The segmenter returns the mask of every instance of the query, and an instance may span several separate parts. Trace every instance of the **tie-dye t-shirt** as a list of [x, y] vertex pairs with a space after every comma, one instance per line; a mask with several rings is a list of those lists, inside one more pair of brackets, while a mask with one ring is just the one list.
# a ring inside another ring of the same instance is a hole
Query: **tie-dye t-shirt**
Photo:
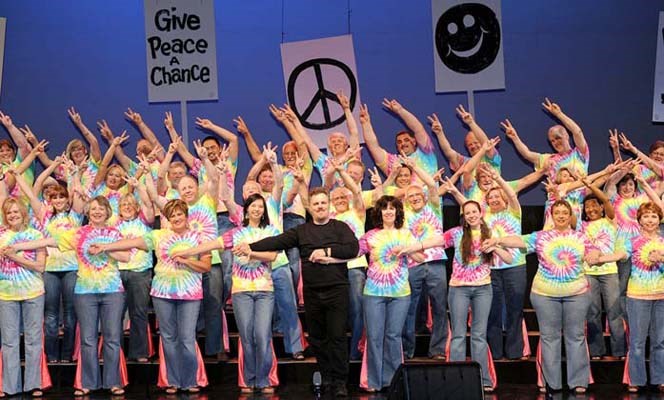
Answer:
[[[62, 212], [54, 215], [49, 211], [45, 216], [44, 221], [41, 225], [43, 226], [42, 233], [47, 237], [55, 237], [57, 233], [74, 229], [81, 226], [83, 219], [82, 215], [72, 210], [68, 212]], [[46, 247], [47, 255], [45, 266], [45, 270], [49, 272], [53, 272], [74, 271], [78, 269], [78, 262], [75, 250], [62, 252], [56, 247]]]
[[[234, 193], [235, 182], [235, 178], [237, 170], [237, 158], [236, 160], [227, 162], [227, 167], [225, 176], [227, 185], [230, 193]], [[190, 172], [193, 176], [197, 176], [200, 185], [208, 181], [208, 177], [207, 172], [205, 167], [199, 159], [195, 158]], [[216, 211], [223, 212], [227, 211], [224, 202], [219, 200], [221, 197], [221, 187], [219, 190], [218, 196], [215, 202], [217, 208]]]
[[[415, 238], [416, 242], [420, 243], [424, 241], [443, 234], [442, 210], [441, 206], [435, 207], [428, 203], [417, 212], [408, 205], [404, 206], [404, 227], [407, 227]], [[441, 247], [435, 247], [424, 250], [425, 262], [447, 259], [444, 249]], [[411, 267], [420, 264], [415, 262]]]
[[[274, 291], [271, 275], [271, 267], [269, 262], [265, 262], [234, 256], [232, 267], [232, 293], [246, 292], [251, 291]], [[278, 235], [280, 233], [278, 229], [268, 224], [265, 228], [261, 228], [248, 226], [235, 228], [227, 232], [217, 240], [227, 249], [231, 249], [233, 246], [245, 243], [252, 243], [267, 237]], [[279, 252], [278, 257], [285, 257], [284, 252]]]
[[[422, 169], [425, 172], [430, 175], [434, 175], [438, 169], [438, 163], [433, 144], [429, 138], [427, 138], [427, 143], [424, 149], [418, 146], [414, 152], [408, 156], [408, 157], [414, 161], [415, 165]], [[390, 175], [393, 169], [401, 167], [401, 162], [397, 154], [390, 153], [386, 153], [386, 160], [387, 168], [386, 175]], [[413, 183], [417, 183], [421, 185], [424, 185], [417, 175], [418, 174], [413, 173], [411, 179]]]
[[[42, 274], [24, 267], [18, 263], [6, 257], [0, 257], [0, 300], [7, 301], [20, 301], [34, 298], [44, 294], [44, 284], [42, 278]], [[14, 244], [42, 239], [43, 237], [42, 233], [34, 229], [30, 228], [17, 232], [12, 230], [3, 228], [0, 234], [0, 246], [4, 247]], [[36, 260], [36, 250], [16, 252], [18, 255], [32, 261]]]
[[[160, 163], [158, 160], [154, 160], [150, 165], [150, 173], [152, 176], [153, 182], [156, 183], [158, 178], [158, 174]], [[132, 160], [130, 160], [129, 169], [126, 173], [130, 176], [138, 176], [138, 172], [139, 164]], [[146, 185], [146, 179], [145, 174], [142, 174], [139, 181], [142, 185]]]
[[[595, 247], [600, 250], [601, 254], [611, 254], [615, 252], [617, 240], [618, 240], [616, 223], [604, 217], [594, 221], [582, 221], [580, 229], [590, 243]], [[597, 275], [616, 274], [618, 271], [616, 262], [611, 262], [598, 265], [589, 265], [584, 262], [584, 267], [586, 275]]]
[[[100, 166], [99, 162], [95, 161], [90, 157], [81, 167], [83, 168], [79, 171], [81, 186], [85, 192], [89, 192], [97, 174]], [[69, 184], [71, 183], [72, 175], [66, 176], [64, 167], [62, 165], [56, 168], [55, 175], [58, 180], [65, 181]]]
[[[491, 283], [490, 274], [490, 264], [485, 262], [482, 258], [483, 253], [480, 251], [481, 241], [481, 234], [479, 229], [470, 231], [472, 232], [471, 256], [468, 263], [464, 263], [462, 258], [461, 241], [463, 234], [463, 227], [455, 227], [446, 231], [443, 235], [443, 248], [454, 247], [453, 270], [449, 286], [479, 286]], [[494, 262], [497, 257], [493, 256]]]
[[[244, 214], [244, 210], [242, 206], [237, 206], [235, 214], [229, 216], [230, 221], [237, 227], [242, 227], [243, 223]], [[271, 263], [271, 267], [272, 271], [277, 269], [288, 265], [288, 259], [284, 252], [279, 252], [277, 258]], [[276, 227], [273, 225], [271, 225], [271, 230], [272, 228], [276, 229], [277, 234], [283, 233], [283, 229], [280, 227]], [[273, 220], [270, 216], [270, 222]]]
[[130, 192], [128, 185], [124, 185], [117, 190], [108, 188], [108, 186], [103, 182], [88, 194], [92, 198], [99, 196], [105, 197], [109, 202], [112, 210], [112, 214], [107, 221], [108, 226], [115, 226], [119, 221], [119, 205], [121, 197]]
[[[292, 171], [288, 168], [281, 165], [283, 177], [283, 187], [282, 202], [284, 209], [284, 213], [291, 213], [296, 214], [302, 217], [305, 217], [306, 211], [299, 194], [296, 195], [291, 203], [287, 203], [287, 195], [294, 185], [295, 181]], [[305, 163], [302, 169], [304, 176], [311, 176], [313, 165], [309, 157], [306, 157]]]
[[[659, 170], [657, 173], [646, 166], [642, 164], [640, 164], [634, 167], [633, 172], [636, 175], [641, 175], [651, 187], [656, 188], [658, 183], [663, 179], [660, 177], [664, 175], [664, 164], [659, 166]], [[644, 190], [640, 186], [639, 184], [639, 189]]]
[[[335, 209], [331, 213], [330, 217], [346, 223], [352, 230], [358, 240], [365, 234], [365, 224], [366, 214], [359, 215], [354, 209], [350, 209], [342, 213], [336, 213]], [[367, 267], [368, 265], [366, 257], [360, 256], [348, 262], [347, 265], [348, 269], [363, 267]]]
[[[499, 174], [501, 174], [502, 158], [498, 151], [494, 149], [493, 156], [484, 155], [479, 162], [484, 163], [488, 165]], [[480, 191], [476, 179], [477, 166], [470, 174], [471, 181], [469, 187], [462, 192], [467, 199], [471, 199], [470, 194], [475, 191]], [[462, 165], [470, 160], [470, 157], [460, 155], [459, 160], [460, 164], [456, 165], [454, 169], [456, 171]], [[467, 174], [462, 174], [460, 180], [462, 188], [466, 188], [465, 175]]]
[[[11, 197], [19, 199], [26, 207], [30, 208], [30, 202], [28, 197], [23, 193], [18, 185], [14, 185], [11, 189], [9, 195]], [[31, 188], [34, 182], [34, 162], [22, 173], [22, 177]], [[16, 169], [17, 169], [23, 160], [23, 158], [17, 153], [14, 161], [10, 164], [1, 164], [0, 168], [3, 174], [7, 173], [10, 167]]]
[[631, 262], [632, 266], [627, 288], [627, 296], [631, 298], [647, 300], [659, 300], [664, 299], [664, 262], [654, 263], [649, 260], [650, 256], [653, 251], [663, 252], [664, 248], [664, 237], [660, 236], [650, 237], [640, 235], [624, 242], [625, 251], [631, 258]]
[[148, 249], [153, 250], [157, 259], [157, 263], [154, 268], [154, 275], [151, 287], [150, 295], [154, 297], [179, 300], [199, 300], [203, 298], [202, 279], [202, 273], [195, 271], [183, 264], [176, 262], [171, 256], [174, 252], [191, 249], [207, 241], [197, 231], [189, 230], [183, 234], [178, 234], [168, 229], [159, 229], [148, 232], [144, 237]]
[[587, 241], [582, 233], [570, 229], [565, 231], [553, 229], [539, 231], [526, 235], [520, 236], [526, 245], [528, 253], [536, 252], [539, 263], [539, 267], [534, 278], [531, 291], [542, 296], [557, 297], [563, 297], [572, 296], [584, 293], [589, 290], [589, 285], [584, 272], [583, 261], [586, 251], [593, 249], [592, 245]]
[[[515, 210], [508, 208], [499, 212], [492, 212], [489, 206], [487, 207], [483, 218], [491, 232], [492, 237], [503, 237], [517, 235], [521, 235], [521, 209]], [[493, 269], [504, 269], [519, 266], [524, 266], [526, 262], [525, 257], [525, 252], [516, 248], [505, 248], [511, 254], [513, 259], [511, 263], [504, 262], [500, 257], [496, 257], [494, 264], [490, 266]]]
[[585, 152], [581, 152], [577, 146], [562, 154], [558, 153], [548, 154], [540, 154], [536, 163], [535, 168], [536, 170], [540, 170], [546, 166], [549, 162], [551, 163], [550, 168], [546, 171], [546, 175], [552, 179], [555, 179], [558, 172], [561, 168], [567, 168], [578, 172], [587, 175], [589, 162], [589, 148], [587, 145]]
[[283, 232], [283, 219], [282, 206], [281, 199], [277, 200], [273, 197], [271, 193], [267, 193], [262, 193], [262, 194], [266, 202], [267, 210], [270, 224], [274, 226], [282, 232]]
[[[326, 175], [330, 168], [333, 168], [330, 157], [332, 156], [321, 153], [317, 160], [315, 160], [313, 166], [318, 172], [322, 180]], [[342, 179], [338, 172], [334, 172], [334, 179], [333, 188], [345, 186]]]
[[[120, 270], [128, 270], [138, 272], [142, 272], [152, 268], [152, 264], [153, 260], [151, 252], [146, 251], [135, 248], [130, 250], [130, 261], [126, 263], [120, 261], [118, 264]], [[131, 220], [120, 220], [116, 227], [120, 232], [124, 238], [129, 239], [145, 237], [152, 229], [147, 225], [141, 217], [138, 217]]]
[[[581, 188], [568, 192], [563, 199], [569, 203], [575, 216], [576, 216], [577, 221], [581, 221], [583, 204], [583, 199], [585, 196], [586, 192], [585, 188]], [[545, 202], [544, 223], [543, 230], [553, 229], [554, 225], [552, 213], [552, 206], [556, 201], [549, 193]], [[577, 222], [577, 229], [581, 224]]]
[[641, 193], [629, 198], [623, 197], [618, 194], [616, 194], [610, 199], [613, 205], [615, 214], [615, 219], [618, 226], [618, 233], [621, 240], [627, 241], [640, 234], [640, 226], [637, 220], [637, 211], [641, 204], [649, 201], [648, 195]]
[[373, 229], [361, 237], [359, 241], [359, 255], [369, 254], [369, 265], [363, 294], [366, 296], [399, 297], [409, 296], [411, 292], [408, 277], [408, 268], [411, 261], [410, 257], [398, 256], [400, 249], [415, 242], [414, 238], [408, 229], [403, 228], [399, 229]]
[[[189, 205], [188, 214], [188, 222], [190, 229], [199, 233], [202, 235], [203, 239], [207, 241], [214, 240], [218, 237], [218, 229], [216, 200], [212, 198], [209, 194], [205, 193], [192, 205]], [[218, 251], [212, 251], [212, 265], [219, 264], [221, 261]]]
[[75, 290], [75, 294], [92, 294], [124, 292], [117, 261], [104, 252], [92, 256], [88, 251], [89, 247], [94, 244], [104, 244], [113, 243], [123, 238], [118, 230], [110, 227], [96, 228], [90, 225], [86, 225], [82, 227], [56, 233], [54, 237], [58, 246], [61, 251], [68, 251], [75, 250], [79, 265]]

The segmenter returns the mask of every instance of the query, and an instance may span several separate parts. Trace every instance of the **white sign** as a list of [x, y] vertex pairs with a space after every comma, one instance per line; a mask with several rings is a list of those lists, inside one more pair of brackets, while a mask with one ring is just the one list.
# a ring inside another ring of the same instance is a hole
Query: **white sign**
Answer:
[[4, 57], [5, 32], [6, 30], [6, 18], [0, 18], [0, 92], [1, 94], [2, 80], [2, 76]]
[[432, 0], [433, 46], [435, 77], [435, 89], [437, 93], [505, 89], [500, 0]]
[[340, 36], [299, 42], [283, 43], [281, 47], [282, 63], [288, 101], [304, 126], [309, 132], [314, 142], [321, 148], [327, 148], [327, 135], [333, 132], [342, 132], [348, 134], [343, 110], [338, 101], [336, 94], [341, 91], [348, 97], [354, 118], [359, 123], [359, 107], [361, 103], [352, 35]]
[[193, 100], [218, 100], [214, 6], [214, 0], [144, 0], [146, 37], [148, 98], [150, 102], [182, 101]]
[[653, 113], [652, 122], [664, 122], [664, 11], [659, 12], [659, 21], [657, 33], [657, 45], [654, 87], [653, 108]]

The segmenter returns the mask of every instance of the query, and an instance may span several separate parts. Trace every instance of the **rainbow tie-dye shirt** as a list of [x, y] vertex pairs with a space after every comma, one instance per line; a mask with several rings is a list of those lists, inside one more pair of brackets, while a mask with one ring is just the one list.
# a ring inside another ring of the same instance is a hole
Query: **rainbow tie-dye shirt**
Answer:
[[[586, 194], [585, 188], [579, 188], [568, 193], [564, 196], [563, 200], [567, 201], [571, 207], [573, 212], [576, 217], [577, 221], [581, 221], [583, 204], [582, 201]], [[545, 202], [544, 225], [543, 230], [553, 229], [554, 225], [552, 213], [552, 207], [556, 200], [554, 197], [547, 193], [547, 199]], [[577, 223], [577, 228], [579, 228], [581, 224]]]
[[[502, 158], [498, 151], [496, 149], [492, 157], [485, 154], [481, 159], [479, 163], [484, 163], [488, 165], [499, 174], [501, 174]], [[471, 197], [477, 196], [476, 192], [481, 192], [476, 179], [476, 175], [477, 167], [470, 173], [471, 181], [467, 189], [463, 190], [463, 194], [468, 200], [472, 199], [481, 203], [478, 199]], [[462, 165], [470, 160], [470, 157], [460, 155], [459, 160], [460, 164], [454, 168], [455, 171]], [[465, 177], [466, 174], [462, 174], [460, 180], [462, 188], [466, 188]], [[482, 194], [481, 197], [485, 197]]]
[[[143, 272], [153, 267], [152, 266], [153, 260], [151, 252], [146, 251], [135, 248], [130, 250], [130, 261], [126, 263], [122, 262], [118, 263], [120, 270], [127, 270], [137, 272]], [[152, 229], [147, 225], [143, 219], [139, 216], [131, 220], [120, 220], [116, 227], [125, 239], [141, 238], [145, 237]]]
[[168, 229], [158, 229], [147, 233], [143, 238], [149, 250], [154, 250], [157, 260], [151, 287], [150, 296], [161, 298], [179, 300], [199, 300], [203, 298], [202, 273], [194, 271], [187, 266], [176, 262], [171, 256], [174, 252], [191, 249], [206, 241], [198, 232], [190, 230], [183, 234], [178, 234]]
[[[226, 182], [228, 187], [229, 193], [234, 193], [235, 179], [238, 164], [237, 163], [237, 159], [233, 161], [227, 161], [227, 168], [225, 176]], [[190, 172], [193, 176], [197, 176], [198, 178], [199, 185], [201, 185], [209, 179], [204, 164], [196, 157]], [[221, 196], [221, 188], [219, 188], [217, 199], [215, 199], [216, 211], [223, 212], [227, 210], [223, 201], [217, 201]]]
[[486, 263], [482, 258], [483, 253], [480, 251], [481, 241], [481, 234], [479, 229], [472, 231], [472, 239], [470, 260], [467, 264], [463, 262], [461, 250], [461, 241], [463, 234], [463, 227], [455, 227], [446, 231], [443, 235], [443, 248], [454, 247], [453, 270], [449, 286], [478, 286], [490, 284], [490, 264]]
[[[232, 294], [241, 292], [256, 291], [274, 291], [271, 275], [271, 266], [269, 262], [265, 262], [254, 260], [248, 260], [234, 255], [232, 267]], [[268, 225], [262, 228], [248, 226], [235, 228], [227, 232], [218, 239], [225, 249], [230, 249], [234, 246], [244, 243], [252, 243], [267, 237], [278, 235], [280, 231], [272, 225]], [[272, 263], [288, 263], [287, 259], [283, 251], [278, 253], [277, 258], [282, 258], [280, 261], [276, 260]]]
[[[41, 273], [29, 269], [6, 257], [0, 257], [0, 300], [7, 301], [18, 301], [30, 299], [37, 297], [45, 293], [44, 286]], [[0, 246], [3, 247], [14, 244], [42, 239], [43, 237], [42, 233], [37, 230], [30, 228], [18, 232], [4, 228], [0, 234]], [[17, 252], [18, 255], [32, 261], [36, 260], [36, 252], [35, 250]]]
[[88, 251], [89, 247], [94, 244], [104, 244], [113, 243], [123, 238], [118, 230], [110, 227], [96, 228], [90, 225], [78, 228], [56, 233], [54, 237], [60, 251], [68, 251], [75, 250], [79, 265], [75, 290], [75, 294], [96, 294], [120, 292], [124, 292], [117, 261], [104, 252], [92, 256]]
[[536, 163], [535, 168], [536, 170], [540, 170], [546, 166], [550, 161], [551, 165], [545, 174], [552, 179], [555, 179], [558, 172], [561, 168], [566, 168], [575, 171], [584, 175], [587, 175], [589, 162], [589, 148], [587, 145], [585, 152], [581, 152], [577, 146], [562, 154], [558, 153], [554, 153], [540, 154]]
[[637, 220], [637, 211], [641, 204], [650, 201], [647, 195], [643, 193], [640, 193], [630, 198], [619, 196], [621, 195], [616, 194], [610, 199], [613, 205], [615, 214], [615, 219], [618, 226], [618, 234], [622, 241], [627, 241], [640, 234], [640, 226]]
[[116, 190], [108, 188], [108, 186], [103, 182], [90, 192], [89, 196], [92, 198], [99, 196], [105, 197], [109, 202], [112, 210], [112, 214], [107, 221], [108, 226], [115, 226], [119, 221], [119, 205], [121, 197], [129, 193], [129, 185], [124, 185]]
[[647, 237], [641, 235], [624, 242], [625, 251], [631, 258], [631, 262], [632, 266], [627, 288], [627, 297], [646, 300], [659, 300], [664, 299], [664, 262], [654, 263], [649, 260], [650, 254], [654, 251], [664, 252], [664, 236]]
[[[209, 194], [205, 193], [193, 205], [189, 205], [188, 216], [188, 223], [190, 229], [199, 233], [205, 241], [215, 240], [218, 236], [218, 228], [216, 206], [216, 199], [213, 199]], [[212, 251], [212, 265], [219, 264], [221, 261], [218, 251]]]
[[[287, 203], [287, 197], [289, 192], [295, 184], [295, 180], [292, 171], [285, 166], [281, 166], [283, 177], [283, 185], [282, 202], [284, 209], [284, 213], [293, 213], [303, 217], [307, 214], [299, 194], [295, 195], [291, 203]], [[304, 176], [311, 176], [313, 167], [310, 157], [306, 157], [305, 163], [302, 169]]]
[[[483, 218], [491, 232], [492, 237], [503, 237], [517, 235], [521, 235], [521, 222], [522, 216], [521, 209], [515, 210], [509, 208], [495, 213], [491, 211], [490, 207], [487, 207]], [[514, 260], [510, 263], [504, 262], [500, 257], [496, 257], [493, 265], [491, 265], [491, 269], [505, 269], [520, 266], [525, 266], [525, 252], [516, 248], [506, 249], [512, 256]]]
[[[426, 240], [443, 234], [442, 207], [435, 207], [428, 203], [417, 212], [408, 205], [404, 206], [404, 226], [408, 228], [417, 242], [422, 242]], [[425, 262], [448, 259], [442, 247], [434, 247], [424, 250]], [[414, 262], [411, 267], [418, 265], [421, 263]]]
[[[331, 213], [330, 217], [346, 223], [352, 230], [358, 240], [365, 234], [365, 222], [366, 214], [359, 215], [355, 210], [349, 209], [342, 213], [336, 213], [335, 209]], [[361, 256], [347, 262], [347, 268], [350, 269], [369, 266], [365, 256]]]
[[[415, 165], [422, 169], [425, 172], [430, 175], [434, 175], [438, 169], [438, 163], [433, 144], [429, 138], [427, 138], [427, 143], [424, 149], [417, 146], [416, 150], [411, 154], [408, 157], [414, 161]], [[386, 175], [390, 175], [394, 168], [401, 168], [401, 162], [397, 154], [390, 153], [386, 153], [386, 162], [387, 168]], [[412, 183], [417, 183], [424, 186], [424, 184], [414, 172], [411, 178]]]
[[410, 257], [398, 256], [400, 249], [415, 242], [414, 238], [408, 229], [403, 228], [399, 229], [373, 229], [361, 237], [359, 241], [359, 255], [369, 254], [369, 263], [363, 295], [367, 296], [398, 297], [409, 296], [411, 292], [408, 277], [408, 268], [411, 261]]
[[[615, 253], [618, 236], [617, 227], [614, 222], [604, 217], [594, 221], [582, 221], [580, 230], [585, 235], [586, 239], [604, 255]], [[589, 265], [584, 261], [584, 267], [586, 275], [596, 275], [617, 274], [618, 270], [616, 262], [611, 262], [598, 265]]]
[[[96, 161], [91, 158], [89, 158], [86, 163], [80, 166], [80, 180], [81, 186], [85, 192], [89, 192], [97, 174], [100, 166], [100, 163]], [[65, 171], [63, 166], [58, 166], [55, 172], [56, 177], [58, 180], [65, 181], [70, 185], [73, 175], [65, 176]]]
[[539, 263], [539, 267], [534, 278], [531, 291], [536, 294], [552, 297], [567, 297], [582, 294], [589, 290], [589, 284], [585, 276], [583, 265], [583, 259], [586, 252], [594, 248], [582, 233], [571, 229], [564, 231], [553, 229], [534, 232], [520, 237], [525, 242], [528, 253], [536, 252]]
[[[40, 224], [43, 226], [42, 233], [47, 237], [55, 237], [57, 233], [77, 228], [81, 226], [83, 219], [82, 215], [72, 210], [68, 212], [62, 212], [54, 215], [49, 211], [45, 216], [44, 221]], [[49, 272], [55, 272], [74, 271], [78, 269], [78, 262], [76, 252], [72, 250], [64, 252], [55, 247], [46, 247], [47, 254], [45, 270]]]

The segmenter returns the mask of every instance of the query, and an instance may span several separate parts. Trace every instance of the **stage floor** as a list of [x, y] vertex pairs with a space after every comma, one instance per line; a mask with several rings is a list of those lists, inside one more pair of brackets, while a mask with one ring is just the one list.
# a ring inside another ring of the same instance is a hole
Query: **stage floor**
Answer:
[[[133, 400], [159, 399], [168, 400], [184, 399], [191, 400], [234, 399], [267, 399], [272, 400], [315, 399], [309, 385], [293, 384], [279, 387], [275, 395], [240, 395], [236, 385], [215, 385], [207, 388], [199, 394], [191, 395], [182, 393], [175, 395], [168, 395], [160, 391], [156, 387], [137, 384], [128, 386], [125, 396], [110, 396], [109, 392], [101, 391], [80, 399], [109, 399], [118, 400], [122, 399]], [[554, 393], [551, 398], [557, 400], [569, 399], [624, 400], [664, 399], [664, 393], [659, 393], [654, 389], [635, 394], [628, 394], [623, 385], [598, 384], [591, 387], [585, 396], [575, 395], [569, 391]], [[496, 392], [485, 396], [486, 400], [528, 400], [532, 399], [545, 400], [545, 396], [538, 393], [535, 385], [510, 385], [506, 384], [499, 387]], [[367, 394], [359, 391], [356, 386], [351, 386], [349, 399], [356, 400], [384, 400], [388, 398], [387, 393]], [[43, 399], [73, 399], [72, 391], [63, 389], [48, 391]], [[332, 395], [324, 394], [321, 399], [334, 399]], [[30, 395], [24, 395], [23, 399], [32, 399]], [[20, 396], [14, 396], [10, 399], [20, 399]]]

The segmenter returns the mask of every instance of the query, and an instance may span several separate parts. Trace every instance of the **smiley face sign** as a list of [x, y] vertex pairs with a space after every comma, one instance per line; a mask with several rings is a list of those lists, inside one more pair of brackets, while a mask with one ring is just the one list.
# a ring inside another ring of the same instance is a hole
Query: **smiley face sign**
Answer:
[[499, 21], [491, 8], [479, 3], [463, 3], [455, 6], [444, 12], [438, 20], [435, 30], [436, 40], [436, 48], [441, 61], [450, 69], [457, 72], [467, 74], [473, 74], [483, 70], [493, 63], [499, 51], [501, 37]]

